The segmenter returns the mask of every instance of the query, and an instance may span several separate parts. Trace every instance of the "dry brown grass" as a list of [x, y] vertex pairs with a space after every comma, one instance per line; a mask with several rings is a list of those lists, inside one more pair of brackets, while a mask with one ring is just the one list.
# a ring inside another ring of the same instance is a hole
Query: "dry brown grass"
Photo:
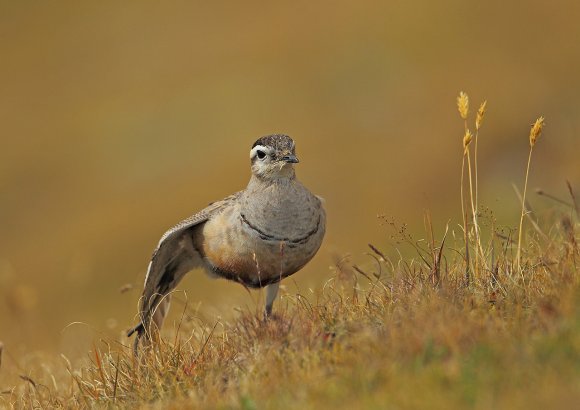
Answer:
[[[370, 246], [373, 264], [364, 269], [339, 263], [333, 276], [312, 295], [284, 294], [274, 319], [265, 323], [258, 312], [245, 310], [232, 322], [201, 323], [187, 306], [177, 329], [167, 331], [154, 349], [135, 359], [128, 340], [99, 340], [88, 354], [84, 364], [74, 368], [63, 359], [31, 358], [22, 362], [20, 383], [2, 392], [1, 401], [16, 407], [139, 407], [147, 404], [172, 408], [183, 406], [219, 408], [312, 408], [396, 406], [409, 407], [512, 407], [550, 400], [565, 404], [580, 399], [580, 349], [580, 293], [577, 268], [576, 225], [562, 224], [546, 245], [531, 243], [525, 255], [525, 280], [519, 278], [507, 240], [500, 239], [504, 250], [497, 254], [493, 269], [465, 286], [462, 257], [449, 248], [437, 257], [440, 244], [434, 243], [433, 253], [419, 245], [416, 250], [420, 254], [416, 260], [392, 259], [389, 253]], [[394, 223], [390, 224], [402, 246], [416, 242]], [[433, 280], [437, 269], [439, 280]]]

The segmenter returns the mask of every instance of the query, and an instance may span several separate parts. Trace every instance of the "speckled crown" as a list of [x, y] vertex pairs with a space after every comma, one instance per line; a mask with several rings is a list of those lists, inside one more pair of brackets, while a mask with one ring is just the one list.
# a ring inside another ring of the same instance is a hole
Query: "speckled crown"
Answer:
[[295, 144], [291, 137], [287, 135], [283, 134], [274, 134], [261, 137], [253, 144], [252, 149], [258, 145], [269, 147], [273, 147], [276, 151], [281, 152], [293, 152]]

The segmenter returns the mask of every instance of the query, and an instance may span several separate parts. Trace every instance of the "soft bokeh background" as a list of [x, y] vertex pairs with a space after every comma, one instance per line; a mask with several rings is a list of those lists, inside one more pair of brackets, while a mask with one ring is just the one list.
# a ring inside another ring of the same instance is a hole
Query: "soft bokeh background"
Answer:
[[[459, 187], [462, 128], [454, 103], [460, 89], [469, 93], [473, 106], [488, 98], [489, 108], [480, 141], [480, 195], [482, 204], [494, 208], [501, 223], [517, 225], [518, 205], [510, 183], [522, 184], [530, 122], [544, 114], [548, 125], [534, 155], [530, 184], [565, 198], [565, 179], [579, 189], [580, 74], [580, 5], [576, 2], [504, 2], [427, 1], [159, 2], [35, 2], [2, 0], [0, 8], [0, 338], [11, 351], [38, 349], [83, 353], [86, 343], [101, 334], [118, 334], [133, 323], [139, 291], [151, 252], [165, 229], [211, 202], [244, 187], [249, 177], [249, 147], [259, 135], [285, 131], [297, 140], [300, 180], [326, 199], [329, 219], [325, 244], [314, 261], [285, 284], [290, 291], [319, 287], [327, 277], [335, 256], [351, 255], [360, 260], [368, 241], [384, 247], [390, 240], [375, 216], [385, 213], [409, 224], [412, 231], [421, 231], [423, 210], [429, 207], [440, 232], [448, 218], [453, 226], [460, 221]], [[239, 285], [207, 279], [199, 272], [189, 275], [181, 285], [202, 318], [231, 317], [239, 306], [257, 306], [257, 292], [250, 295]], [[123, 294], [118, 289], [129, 282], [136, 288]], [[541, 207], [547, 200], [531, 197]]]

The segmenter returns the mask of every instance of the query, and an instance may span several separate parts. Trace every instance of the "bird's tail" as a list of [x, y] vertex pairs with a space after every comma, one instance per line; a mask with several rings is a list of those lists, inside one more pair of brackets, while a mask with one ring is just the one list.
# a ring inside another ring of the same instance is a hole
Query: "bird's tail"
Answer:
[[131, 337], [134, 333], [136, 336], [133, 347], [135, 356], [138, 356], [139, 346], [140, 341], [144, 336], [144, 344], [149, 345], [151, 341], [152, 337], [151, 331], [160, 329], [163, 322], [168, 312], [170, 303], [170, 294], [166, 294], [158, 303], [153, 304], [154, 308], [143, 309], [140, 314], [141, 321], [127, 332], [127, 337]]

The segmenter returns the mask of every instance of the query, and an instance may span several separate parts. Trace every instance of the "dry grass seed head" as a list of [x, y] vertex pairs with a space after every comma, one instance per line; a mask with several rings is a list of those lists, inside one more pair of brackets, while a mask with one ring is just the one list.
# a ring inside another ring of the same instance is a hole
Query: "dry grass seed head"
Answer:
[[466, 149], [471, 142], [473, 138], [473, 135], [469, 129], [466, 129], [465, 134], [463, 138], [463, 145], [465, 149]]
[[534, 147], [535, 144], [540, 135], [545, 124], [545, 120], [543, 116], [541, 116], [532, 124], [529, 137], [531, 147]]
[[457, 100], [457, 105], [461, 118], [466, 119], [467, 119], [468, 114], [469, 110], [469, 99], [467, 94], [462, 91], [458, 95]]
[[478, 131], [481, 127], [482, 123], [486, 110], [487, 101], [484, 101], [480, 106], [477, 112], [475, 125], [476, 123], [476, 128]]

